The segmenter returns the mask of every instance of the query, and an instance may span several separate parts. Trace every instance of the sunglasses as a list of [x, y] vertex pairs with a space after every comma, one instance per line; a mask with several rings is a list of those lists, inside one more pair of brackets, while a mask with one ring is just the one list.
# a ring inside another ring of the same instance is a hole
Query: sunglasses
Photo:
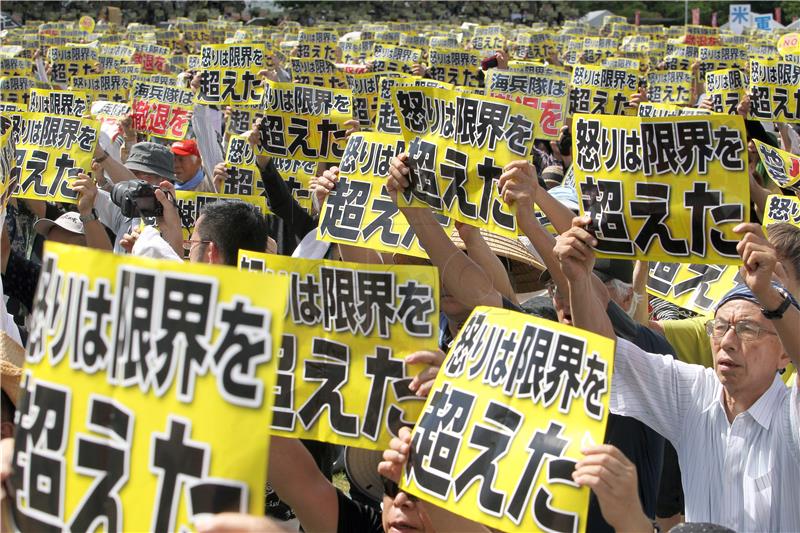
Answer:
[[[390, 498], [394, 499], [400, 491], [398, 484], [391, 480], [382, 476], [381, 478], [383, 485], [385, 495], [390, 497]], [[410, 501], [415, 502], [420, 501], [417, 497], [403, 491], [406, 496]]]

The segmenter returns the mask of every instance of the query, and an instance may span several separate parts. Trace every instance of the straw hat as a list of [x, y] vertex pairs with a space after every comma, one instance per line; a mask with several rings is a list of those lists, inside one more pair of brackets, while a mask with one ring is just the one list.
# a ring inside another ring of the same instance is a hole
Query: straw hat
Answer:
[[0, 331], [0, 368], [2, 371], [2, 377], [0, 381], [3, 390], [9, 397], [16, 406], [19, 396], [20, 382], [24, 360], [24, 349], [4, 331]]
[[[539, 277], [546, 267], [532, 255], [524, 245], [518, 240], [490, 233], [484, 229], [480, 229], [481, 235], [489, 247], [498, 257], [503, 258], [513, 288], [516, 293], [524, 293], [533, 292], [541, 289], [545, 286], [539, 282]], [[462, 250], [466, 248], [456, 229], [451, 236], [452, 241]]]

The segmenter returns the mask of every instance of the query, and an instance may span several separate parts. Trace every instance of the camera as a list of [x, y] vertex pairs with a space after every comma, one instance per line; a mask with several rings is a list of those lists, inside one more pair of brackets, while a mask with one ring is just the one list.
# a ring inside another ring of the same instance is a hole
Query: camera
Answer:
[[158, 217], [163, 215], [163, 206], [155, 196], [155, 187], [144, 180], [130, 180], [117, 183], [113, 187], [110, 195], [113, 202], [118, 206], [125, 217], [132, 218]]

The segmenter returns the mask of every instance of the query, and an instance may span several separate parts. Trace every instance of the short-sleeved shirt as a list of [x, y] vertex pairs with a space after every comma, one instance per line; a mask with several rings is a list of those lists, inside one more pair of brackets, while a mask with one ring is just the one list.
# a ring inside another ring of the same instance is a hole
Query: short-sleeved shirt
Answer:
[[337, 533], [347, 533], [351, 532], [368, 533], [383, 533], [382, 517], [379, 511], [374, 508], [355, 501], [351, 499], [338, 489], [336, 489], [338, 501], [338, 514]]

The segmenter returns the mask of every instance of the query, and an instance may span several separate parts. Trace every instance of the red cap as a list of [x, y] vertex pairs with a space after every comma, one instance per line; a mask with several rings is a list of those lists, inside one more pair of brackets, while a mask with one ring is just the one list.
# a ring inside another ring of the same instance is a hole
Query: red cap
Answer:
[[175, 142], [171, 145], [171, 150], [174, 155], [181, 156], [195, 155], [198, 156], [200, 155], [196, 141], [192, 139], [188, 140], [184, 140]]

